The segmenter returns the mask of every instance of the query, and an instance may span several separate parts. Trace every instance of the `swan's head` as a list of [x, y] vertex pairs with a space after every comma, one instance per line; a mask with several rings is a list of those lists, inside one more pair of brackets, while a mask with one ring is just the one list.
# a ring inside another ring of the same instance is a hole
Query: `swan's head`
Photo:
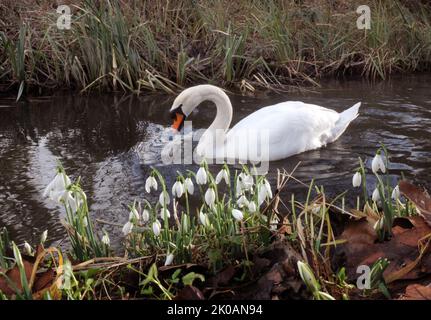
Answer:
[[186, 89], [180, 93], [174, 101], [170, 111], [171, 116], [174, 122], [173, 123], [172, 128], [178, 131], [180, 131], [183, 126], [185, 120], [192, 112], [202, 101], [202, 96], [200, 88], [198, 88], [202, 86], [197, 86]]

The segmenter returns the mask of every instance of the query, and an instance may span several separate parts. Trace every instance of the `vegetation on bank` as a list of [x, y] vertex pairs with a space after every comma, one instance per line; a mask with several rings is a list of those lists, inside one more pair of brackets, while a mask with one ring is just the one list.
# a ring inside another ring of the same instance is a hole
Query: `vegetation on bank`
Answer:
[[[129, 207], [129, 216], [122, 229], [124, 237], [121, 257], [112, 250], [110, 238], [103, 225], [92, 217], [87, 206], [87, 197], [80, 186], [80, 178], [72, 182], [61, 165], [43, 194], [64, 207], [65, 217], [63, 223], [71, 245], [65, 252], [56, 247], [44, 248], [48, 234], [44, 233], [39, 244], [23, 243], [21, 249], [8, 237], [6, 228], [0, 232], [0, 299], [130, 299], [141, 298], [166, 299], [245, 298], [268, 299], [275, 296], [279, 298], [354, 299], [399, 295], [390, 285], [398, 281], [395, 287], [399, 289], [399, 281], [417, 279], [425, 273], [431, 274], [428, 264], [431, 229], [427, 224], [431, 223], [431, 197], [403, 180], [396, 186], [389, 184], [389, 157], [383, 146], [370, 163], [371, 176], [361, 160], [352, 180], [353, 187], [358, 188], [356, 209], [349, 209], [344, 206], [345, 193], [332, 200], [325, 196], [324, 188], [310, 182], [305, 203], [298, 202], [293, 194], [291, 199], [284, 199], [280, 194], [290, 180], [295, 180], [293, 173], [279, 171], [276, 188], [274, 192], [264, 176], [253, 176], [248, 167], [232, 172], [226, 164], [214, 177], [204, 162], [197, 172], [179, 173], [175, 183], [168, 187], [162, 175], [154, 169], [146, 181], [145, 188], [150, 198], [156, 198], [155, 204], [143, 199], [135, 200]], [[369, 267], [369, 273], [362, 284], [356, 280], [358, 267]], [[201, 198], [198, 206], [191, 207], [190, 197]], [[336, 252], [341, 249], [344, 260], [339, 260]], [[373, 191], [369, 187], [370, 182], [374, 184]], [[417, 216], [417, 212], [421, 213], [425, 218]]]
[[19, 1], [5, 0], [0, 5], [0, 91], [11, 90], [21, 95], [29, 90], [37, 93], [47, 89], [71, 88], [83, 91], [97, 89], [108, 91], [122, 90], [138, 93], [144, 90], [162, 90], [168, 92], [197, 83], [212, 83], [225, 87], [235, 87], [245, 91], [260, 88], [278, 89], [294, 84], [315, 84], [320, 77], [338, 75], [361, 75], [371, 79], [384, 78], [395, 72], [431, 70], [431, 10], [426, 1], [378, 0], [366, 1], [371, 10], [371, 30], [357, 30], [357, 1], [344, 0], [333, 2], [315, 0], [295, 1], [272, 0], [268, 1], [206, 1], [202, 0], [158, 1], [107, 0], [103, 1], [68, 1], [72, 11], [71, 30], [59, 30], [56, 25], [59, 14], [51, 1]]

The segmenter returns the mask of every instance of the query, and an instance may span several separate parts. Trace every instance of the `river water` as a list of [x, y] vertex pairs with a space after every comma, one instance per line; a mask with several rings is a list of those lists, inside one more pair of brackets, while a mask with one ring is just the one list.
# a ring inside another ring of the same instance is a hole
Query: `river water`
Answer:
[[[151, 166], [156, 166], [168, 180], [168, 186], [172, 185], [177, 171], [196, 170], [198, 165], [161, 165], [160, 152], [165, 142], [161, 137], [171, 122], [168, 113], [174, 96], [149, 94], [140, 96], [102, 95], [98, 94], [84, 95], [60, 93], [49, 97], [30, 98], [28, 102], [14, 103], [14, 97], [0, 97], [0, 227], [6, 226], [14, 239], [19, 242], [25, 240], [35, 243], [46, 228], [49, 232], [49, 242], [56, 242], [64, 238], [65, 232], [60, 222], [63, 210], [41, 196], [45, 187], [53, 177], [57, 159], [61, 162], [72, 179], [81, 176], [83, 187], [88, 196], [92, 216], [116, 224], [123, 224], [128, 218], [127, 206], [135, 199], [148, 198], [154, 202], [157, 196], [148, 196], [143, 188]], [[384, 143], [389, 150], [391, 163], [391, 175], [394, 185], [402, 173], [409, 179], [431, 190], [431, 75], [413, 75], [376, 83], [355, 80], [323, 82], [321, 88], [278, 94], [268, 92], [250, 96], [229, 94], [234, 108], [233, 124], [259, 108], [287, 100], [300, 100], [341, 111], [362, 100], [360, 115], [350, 126], [340, 139], [324, 148], [270, 163], [269, 175], [270, 181], [274, 185], [277, 168], [284, 168], [289, 171], [301, 162], [294, 176], [306, 183], [314, 178], [319, 185], [323, 185], [331, 197], [348, 190], [347, 203], [353, 203], [360, 192], [351, 188], [351, 177], [358, 165], [358, 157], [364, 158], [369, 169], [371, 160], [380, 143]], [[207, 128], [215, 115], [215, 108], [210, 105], [202, 105], [191, 117], [194, 129]], [[294, 192], [298, 198], [304, 197], [304, 188], [291, 182], [285, 192]], [[107, 231], [119, 236], [121, 228], [106, 224]], [[367, 178], [372, 189], [374, 181], [373, 176], [369, 174]], [[219, 167], [212, 167], [215, 173]]]

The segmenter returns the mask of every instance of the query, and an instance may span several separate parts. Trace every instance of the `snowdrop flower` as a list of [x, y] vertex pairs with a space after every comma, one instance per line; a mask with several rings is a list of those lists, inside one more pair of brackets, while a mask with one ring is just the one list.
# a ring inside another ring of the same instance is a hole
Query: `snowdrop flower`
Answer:
[[263, 184], [265, 188], [267, 195], [268, 198], [270, 199], [274, 198], [273, 197], [271, 186], [267, 179], [264, 179]]
[[245, 206], [248, 206], [249, 202], [245, 196], [243, 195], [242, 195], [238, 198], [237, 203], [237, 205], [241, 208]]
[[258, 202], [259, 206], [263, 203], [266, 198], [272, 199], [273, 196], [270, 184], [269, 183], [265, 178], [264, 181], [260, 183], [258, 195]]
[[160, 216], [162, 220], [165, 220], [165, 211], [166, 213], [166, 217], [169, 218], [170, 218], [171, 214], [170, 216], [170, 211], [166, 208], [162, 207], [160, 210]]
[[48, 234], [48, 230], [45, 230], [42, 234], [40, 243], [43, 244], [46, 242]]
[[398, 200], [400, 196], [400, 192], [398, 184], [394, 189], [393, 188], [392, 194], [391, 196], [393, 200]]
[[160, 235], [161, 229], [161, 225], [159, 221], [160, 220], [156, 220], [152, 225], [152, 229], [155, 236], [158, 237]]
[[254, 180], [252, 176], [248, 174], [246, 174], [242, 172], [238, 176], [238, 181], [241, 186], [241, 187], [243, 190], [247, 190], [251, 189], [254, 183]]
[[212, 208], [214, 205], [216, 196], [215, 192], [213, 188], [209, 187], [206, 192], [205, 195], [205, 201], [208, 206]]
[[168, 254], [166, 257], [166, 259], [164, 265], [164, 266], [168, 266], [171, 265], [174, 259], [174, 255], [172, 254]]
[[181, 181], [176, 181], [172, 187], [172, 194], [175, 198], [175, 195], [178, 199], [179, 198], [183, 195], [184, 191], [184, 187]]
[[150, 193], [152, 188], [153, 189], [156, 191], [158, 187], [158, 184], [156, 178], [152, 176], [150, 176], [146, 179], [145, 188], [146, 192], [149, 193]]
[[129, 221], [123, 226], [122, 230], [122, 234], [123, 232], [124, 236], [126, 236], [132, 232], [133, 227], [133, 223]]
[[103, 243], [107, 246], [110, 246], [110, 239], [108, 235], [108, 234], [105, 233], [102, 238], [101, 241]]
[[138, 220], [139, 220], [140, 217], [138, 212], [136, 208], [134, 207], [133, 206], [129, 214], [129, 221]]
[[33, 250], [29, 243], [26, 240], [24, 244], [24, 249], [27, 254], [29, 255], [33, 255]]
[[362, 180], [362, 176], [361, 176], [360, 172], [357, 172], [353, 175], [352, 182], [353, 187], [360, 187], [361, 185]]
[[279, 219], [277, 215], [273, 215], [270, 221], [270, 230], [272, 231], [276, 231], [277, 229], [277, 224], [279, 223]]
[[243, 220], [243, 215], [242, 211], [236, 209], [232, 209], [232, 216], [236, 219], [234, 220], [241, 221]]
[[375, 156], [372, 161], [372, 170], [375, 174], [380, 170], [384, 173], [386, 172], [386, 168], [382, 157], [379, 152], [375, 155]]
[[150, 215], [148, 210], [146, 209], [144, 209], [142, 213], [142, 219], [144, 223], [148, 222], [149, 220]]
[[253, 213], [257, 211], [257, 209], [256, 205], [254, 201], [250, 201], [248, 204], [248, 209], [250, 213]]
[[51, 200], [59, 202], [58, 197], [58, 196], [64, 193], [67, 189], [71, 183], [70, 179], [63, 171], [59, 171], [54, 178], [48, 185], [45, 189], [42, 196], [46, 197], [48, 196]]
[[160, 194], [159, 198], [159, 202], [161, 206], [169, 205], [170, 203], [170, 199], [169, 195], [166, 191], [162, 191]]
[[202, 165], [197, 172], [196, 175], [196, 183], [200, 185], [203, 185], [207, 183], [207, 174], [205, 169]]
[[375, 188], [375, 189], [372, 194], [372, 199], [375, 203], [376, 202], [380, 201], [381, 197], [380, 199], [380, 193], [378, 189], [379, 188]]
[[226, 168], [224, 168], [220, 170], [216, 177], [215, 182], [217, 184], [219, 184], [223, 178], [226, 184], [229, 184], [229, 174]]
[[194, 192], [194, 186], [192, 180], [188, 177], [187, 177], [184, 182], [184, 186], [187, 193], [188, 192], [191, 196]]
[[199, 219], [202, 225], [207, 226], [209, 226], [209, 219], [206, 213], [205, 215], [201, 210], [199, 214]]

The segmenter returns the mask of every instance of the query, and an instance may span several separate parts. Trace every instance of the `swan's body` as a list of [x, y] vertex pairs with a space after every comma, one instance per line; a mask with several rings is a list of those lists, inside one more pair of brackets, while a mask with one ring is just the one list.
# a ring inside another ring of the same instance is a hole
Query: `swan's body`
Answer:
[[[210, 85], [201, 85], [184, 90], [174, 102], [171, 112], [176, 113], [180, 112], [183, 116], [182, 121], [188, 116], [197, 105], [206, 100], [212, 101], [216, 104], [217, 110], [216, 118], [200, 139], [197, 149], [198, 153], [207, 158], [220, 158], [257, 161], [261, 161], [262, 153], [270, 161], [282, 159], [305, 151], [319, 148], [338, 139], [348, 126], [358, 115], [359, 103], [341, 113], [317, 105], [294, 101], [284, 102], [259, 109], [237, 123], [232, 129], [228, 130], [232, 117], [232, 108], [229, 98], [221, 89]], [[177, 122], [173, 127], [177, 129], [182, 126]]]

